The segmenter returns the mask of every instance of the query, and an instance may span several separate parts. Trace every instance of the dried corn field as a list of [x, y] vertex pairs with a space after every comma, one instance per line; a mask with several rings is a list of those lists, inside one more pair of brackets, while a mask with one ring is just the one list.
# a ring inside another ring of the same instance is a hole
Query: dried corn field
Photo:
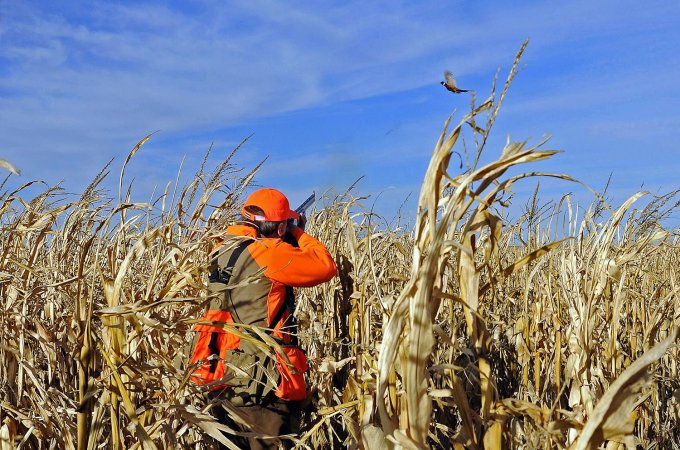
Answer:
[[[517, 221], [509, 222], [503, 216], [513, 184], [529, 177], [569, 176], [528, 172], [511, 175], [524, 165], [549, 158], [556, 152], [511, 141], [501, 150], [484, 148], [517, 66], [519, 55], [499, 94], [495, 90], [452, 128], [447, 121], [424, 178], [413, 229], [395, 228], [365, 209], [353, 190], [324, 200], [311, 215], [308, 230], [324, 242], [336, 259], [339, 274], [332, 282], [297, 292], [300, 336], [310, 360], [309, 378], [315, 390], [314, 409], [304, 416], [304, 433], [291, 439], [301, 448], [402, 448], [511, 449], [680, 448], [680, 390], [678, 336], [680, 321], [680, 243], [678, 232], [661, 227], [663, 218], [677, 210], [676, 194], [652, 198], [638, 193], [616, 208], [599, 200], [583, 210], [566, 198], [542, 208], [536, 198]], [[120, 174], [118, 195], [114, 199], [101, 187], [112, 171], [108, 165], [76, 200], [51, 187], [31, 200], [22, 197], [28, 185], [2, 193], [0, 257], [0, 448], [83, 449], [216, 448], [218, 440], [230, 447], [231, 430], [214, 422], [206, 393], [189, 381], [188, 353], [192, 327], [208, 302], [205, 286], [209, 250], [236, 214], [244, 192], [258, 171], [242, 172], [233, 165], [233, 153], [211, 172], [204, 164], [185, 189], [168, 189], [149, 203], [132, 203], [123, 172], [148, 136], [127, 157]], [[463, 172], [448, 166], [453, 153], [470, 149], [473, 160]], [[480, 164], [482, 152], [501, 155], [489, 164]]]

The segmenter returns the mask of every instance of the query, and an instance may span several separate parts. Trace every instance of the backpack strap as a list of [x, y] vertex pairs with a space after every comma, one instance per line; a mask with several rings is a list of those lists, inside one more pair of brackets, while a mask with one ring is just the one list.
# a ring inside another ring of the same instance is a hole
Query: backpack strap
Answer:
[[220, 268], [217, 262], [219, 252], [213, 252], [212, 259], [211, 265], [212, 269], [209, 275], [209, 282], [216, 282], [225, 284], [229, 284], [236, 262], [245, 249], [255, 241], [250, 239], [248, 240], [244, 240], [238, 244], [231, 254], [226, 266], [224, 268]]

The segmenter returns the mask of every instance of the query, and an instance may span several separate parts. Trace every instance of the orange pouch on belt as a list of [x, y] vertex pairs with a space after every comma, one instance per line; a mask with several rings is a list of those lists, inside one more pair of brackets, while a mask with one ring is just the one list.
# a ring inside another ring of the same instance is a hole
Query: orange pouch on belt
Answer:
[[290, 361], [290, 366], [282, 355], [276, 352], [276, 365], [281, 377], [280, 383], [275, 393], [278, 397], [284, 400], [291, 400], [295, 401], [304, 400], [307, 396], [307, 392], [304, 374], [308, 369], [307, 359], [304, 353], [300, 348], [291, 346], [283, 346], [282, 348]]
[[[191, 377], [192, 381], [198, 384], [208, 384], [220, 379], [225, 375], [225, 366], [224, 361], [227, 350], [239, 348], [240, 338], [226, 331], [222, 327], [203, 324], [196, 324], [193, 328], [194, 331], [199, 333], [198, 337], [191, 360], [191, 364], [201, 363], [193, 372]], [[216, 310], [210, 310], [200, 319], [204, 321], [212, 321], [229, 323], [233, 322], [230, 311]], [[224, 387], [227, 385], [214, 386], [216, 389]]]

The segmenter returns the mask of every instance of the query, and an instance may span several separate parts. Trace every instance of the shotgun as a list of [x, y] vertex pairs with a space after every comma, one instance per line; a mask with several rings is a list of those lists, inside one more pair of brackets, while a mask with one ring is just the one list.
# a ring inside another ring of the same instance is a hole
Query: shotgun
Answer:
[[[295, 212], [299, 214], [306, 214], [306, 211], [314, 204], [316, 199], [315, 197], [315, 193], [313, 192], [302, 204], [295, 209]], [[289, 222], [290, 225], [297, 226], [299, 222], [298, 223], [298, 219], [290, 219]]]
[[315, 194], [314, 192], [299, 206], [295, 210], [298, 214], [302, 214], [306, 213], [307, 209], [315, 202]]

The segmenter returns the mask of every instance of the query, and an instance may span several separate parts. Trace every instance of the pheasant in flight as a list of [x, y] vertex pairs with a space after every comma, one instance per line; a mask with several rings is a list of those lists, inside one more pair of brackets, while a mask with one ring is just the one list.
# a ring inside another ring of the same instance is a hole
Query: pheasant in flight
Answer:
[[456, 82], [451, 72], [447, 70], [444, 73], [445, 77], [445, 81], [440, 82], [446, 89], [456, 94], [465, 92], [469, 92], [469, 90], [459, 89], [456, 84]]

